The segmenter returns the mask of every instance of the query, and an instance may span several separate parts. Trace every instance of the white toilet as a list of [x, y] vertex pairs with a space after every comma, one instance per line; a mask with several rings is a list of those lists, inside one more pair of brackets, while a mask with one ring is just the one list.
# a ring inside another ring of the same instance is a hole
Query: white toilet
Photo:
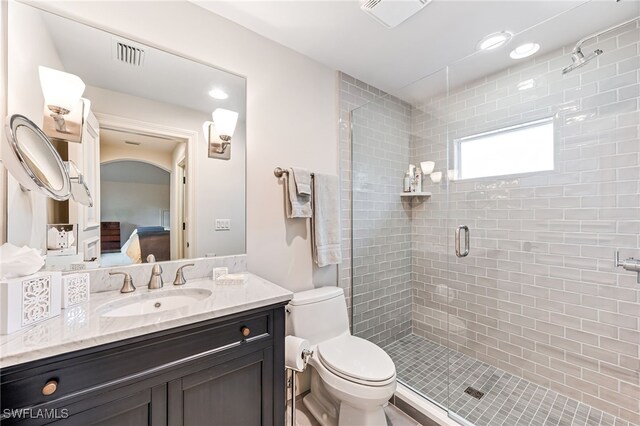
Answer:
[[311, 391], [304, 399], [304, 404], [322, 426], [387, 426], [383, 407], [396, 390], [396, 374], [394, 362], [381, 348], [370, 342], [350, 334], [347, 311], [343, 290], [336, 287], [325, 287], [312, 290], [296, 293], [287, 307], [287, 334], [306, 339], [310, 342], [313, 354], [309, 361], [311, 368]]

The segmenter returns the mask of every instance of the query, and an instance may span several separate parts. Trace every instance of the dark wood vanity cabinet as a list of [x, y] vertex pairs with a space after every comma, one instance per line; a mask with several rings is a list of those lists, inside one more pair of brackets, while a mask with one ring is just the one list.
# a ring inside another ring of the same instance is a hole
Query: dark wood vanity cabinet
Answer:
[[[283, 425], [285, 413], [284, 326], [284, 305], [276, 305], [235, 315], [185, 326], [6, 368], [0, 371], [0, 413], [3, 424], [37, 425], [44, 424], [68, 425], [193, 426], [218, 425], [222, 426]], [[32, 418], [7, 416], [10, 410], [28, 409]]]

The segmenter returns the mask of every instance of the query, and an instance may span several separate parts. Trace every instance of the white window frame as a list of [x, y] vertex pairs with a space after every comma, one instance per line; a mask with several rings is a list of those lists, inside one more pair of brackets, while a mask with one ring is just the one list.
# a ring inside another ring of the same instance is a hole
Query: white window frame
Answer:
[[[556, 153], [555, 140], [555, 129], [553, 116], [545, 118], [493, 130], [475, 134], [460, 138], [454, 139], [455, 180], [463, 180], [465, 181], [477, 179], [493, 178], [503, 176], [511, 176], [551, 171], [555, 169], [555, 157]], [[506, 174], [497, 174], [482, 176], [463, 178], [461, 165], [462, 159], [462, 145], [464, 142], [484, 138], [491, 135], [509, 133], [522, 130], [528, 128], [541, 126], [551, 124], [553, 134], [552, 167], [547, 169], [528, 171], [517, 172]]]

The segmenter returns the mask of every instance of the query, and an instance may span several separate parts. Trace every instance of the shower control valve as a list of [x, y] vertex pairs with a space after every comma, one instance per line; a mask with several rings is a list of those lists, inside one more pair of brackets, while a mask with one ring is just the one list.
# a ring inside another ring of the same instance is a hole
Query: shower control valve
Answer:
[[640, 259], [636, 259], [632, 257], [628, 258], [624, 260], [620, 261], [619, 251], [616, 250], [615, 257], [615, 267], [621, 267], [625, 270], [635, 272], [637, 273], [637, 281], [640, 285]]

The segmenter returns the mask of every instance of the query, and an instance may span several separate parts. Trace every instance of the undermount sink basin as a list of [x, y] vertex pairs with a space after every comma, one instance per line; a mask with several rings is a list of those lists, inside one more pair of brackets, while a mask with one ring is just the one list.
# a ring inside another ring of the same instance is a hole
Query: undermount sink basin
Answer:
[[206, 289], [181, 289], [181, 290], [158, 292], [151, 291], [148, 293], [130, 297], [122, 301], [116, 301], [105, 304], [98, 308], [98, 313], [103, 317], [124, 317], [146, 315], [178, 309], [188, 306], [211, 296], [212, 292]]

